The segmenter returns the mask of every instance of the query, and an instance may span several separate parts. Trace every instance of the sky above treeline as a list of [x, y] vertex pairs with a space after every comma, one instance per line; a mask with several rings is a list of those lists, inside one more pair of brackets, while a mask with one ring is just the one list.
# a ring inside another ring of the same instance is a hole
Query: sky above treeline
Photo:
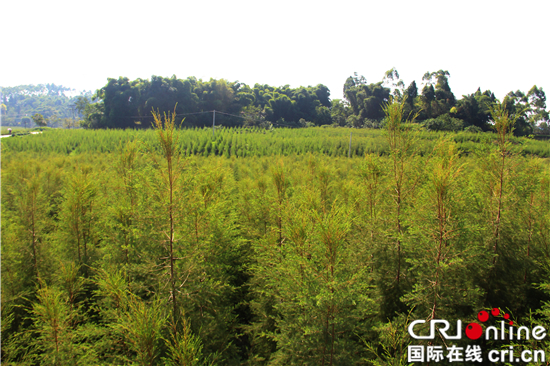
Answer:
[[548, 17], [550, 2], [529, 0], [510, 3], [490, 0], [432, 1], [341, 1], [331, 2], [284, 0], [275, 2], [251, 1], [111, 1], [80, 2], [59, 0], [45, 1], [6, 1], [2, 4], [0, 74], [0, 86], [53, 83], [80, 90], [94, 91], [104, 86], [109, 78], [147, 79], [154, 75], [186, 79], [190, 75], [207, 81], [211, 78], [242, 82], [252, 86], [256, 83], [280, 86], [288, 84], [293, 87], [323, 84], [330, 88], [332, 100], [341, 98], [344, 81], [355, 72], [366, 77], [368, 83], [382, 81], [385, 72], [395, 66], [406, 86], [415, 80], [420, 89], [424, 73], [442, 69], [450, 72], [449, 85], [457, 98], [480, 89], [491, 89], [500, 100], [511, 90], [528, 91], [535, 84], [548, 92], [550, 88], [550, 74], [548, 70]]

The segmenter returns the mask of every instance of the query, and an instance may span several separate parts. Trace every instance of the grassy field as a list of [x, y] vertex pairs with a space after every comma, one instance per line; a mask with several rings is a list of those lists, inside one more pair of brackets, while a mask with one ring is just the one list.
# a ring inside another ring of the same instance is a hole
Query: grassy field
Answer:
[[22, 127], [8, 126], [2, 126], [0, 129], [1, 136], [2, 135], [8, 135], [8, 129], [10, 128], [12, 129], [12, 133], [25, 133], [29, 131], [30, 129]]
[[46, 127], [41, 127], [29, 128], [13, 126], [0, 126], [1, 136], [8, 135], [8, 129], [12, 128], [12, 134], [19, 135], [24, 134], [22, 135], [28, 134], [32, 132], [41, 132], [49, 130], [53, 129], [52, 128]]

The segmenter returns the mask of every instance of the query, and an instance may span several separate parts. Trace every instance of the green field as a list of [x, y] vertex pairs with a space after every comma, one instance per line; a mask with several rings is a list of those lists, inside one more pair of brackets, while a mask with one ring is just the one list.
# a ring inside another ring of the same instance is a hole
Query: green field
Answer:
[[8, 130], [8, 129], [12, 128], [12, 135], [14, 135], [21, 136], [30, 134], [32, 132], [40, 132], [52, 130], [51, 128], [47, 127], [23, 128], [25, 127], [4, 126], [3, 125], [0, 129], [1, 129], [1, 135], [9, 135]]
[[[183, 129], [178, 132], [180, 142], [179, 147], [184, 155], [240, 157], [305, 154], [310, 153], [332, 156], [347, 156], [350, 152], [349, 141], [352, 134], [351, 155], [362, 157], [367, 153], [388, 154], [388, 146], [384, 130], [313, 127], [305, 129], [275, 129], [271, 130], [239, 128], [227, 128], [217, 129], [213, 138], [211, 129]], [[43, 154], [55, 153], [68, 154], [106, 152], [116, 152], [123, 143], [134, 140], [139, 141], [145, 146], [155, 147], [156, 136], [154, 130], [84, 130], [46, 129], [47, 133], [28, 139], [23, 138], [4, 141], [4, 149], [15, 152], [31, 152]], [[485, 146], [496, 143], [497, 139], [495, 133], [470, 133], [466, 132], [452, 133], [418, 131], [416, 137], [416, 150], [420, 155], [430, 154], [438, 139], [445, 138], [455, 142], [462, 155], [474, 153]], [[550, 143], [522, 137], [514, 137], [510, 140], [518, 154], [550, 157]]]
[[[498, 308], [503, 313], [482, 326], [499, 325], [506, 312], [517, 326], [550, 328], [550, 281], [550, 142], [490, 133], [440, 133], [419, 131], [399, 125], [393, 130], [330, 128], [278, 129], [218, 129], [213, 138], [211, 129], [169, 130], [47, 130], [43, 134], [2, 139], [2, 359], [6, 364], [289, 365], [406, 365], [408, 345], [448, 346], [444, 339], [412, 340], [406, 329], [414, 319], [447, 319], [451, 324], [475, 322], [480, 311]], [[541, 349], [550, 352], [548, 336], [542, 340], [472, 341], [465, 337], [452, 343], [462, 348], [481, 343], [484, 352], [493, 349]]]
[[8, 135], [8, 129], [10, 128], [12, 129], [12, 133], [25, 133], [29, 131], [29, 129], [22, 127], [3, 126], [1, 128], [0, 126], [1, 135]]

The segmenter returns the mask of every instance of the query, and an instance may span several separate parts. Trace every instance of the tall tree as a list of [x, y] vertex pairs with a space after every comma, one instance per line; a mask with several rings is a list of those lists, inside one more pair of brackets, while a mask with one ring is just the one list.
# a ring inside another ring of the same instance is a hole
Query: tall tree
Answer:
[[[482, 171], [480, 182], [485, 185], [483, 198], [485, 214], [487, 219], [485, 229], [486, 250], [491, 254], [488, 273], [481, 282], [486, 294], [486, 305], [518, 308], [520, 304], [521, 293], [519, 285], [523, 283], [523, 272], [520, 263], [525, 252], [518, 249], [518, 242], [513, 238], [518, 228], [514, 226], [518, 221], [513, 218], [512, 213], [516, 208], [518, 184], [513, 182], [517, 179], [517, 159], [511, 139], [516, 123], [520, 116], [510, 113], [506, 103], [496, 103], [490, 107], [491, 118], [496, 135], [496, 146], [489, 147], [480, 160], [479, 166]], [[513, 284], [515, 290], [513, 294], [507, 288]]]
[[550, 119], [549, 113], [546, 110], [546, 96], [544, 90], [534, 85], [529, 91], [527, 95], [528, 100], [529, 104], [528, 117], [529, 122], [533, 128], [537, 128], [540, 123], [548, 123]]
[[363, 125], [366, 119], [370, 120], [379, 121], [385, 116], [382, 108], [382, 104], [387, 101], [390, 95], [390, 89], [383, 86], [383, 82], [367, 84], [366, 80], [363, 76], [358, 77], [356, 72], [354, 77], [349, 77], [344, 86], [344, 94], [352, 109], [353, 113], [357, 118], [360, 125]]
[[35, 114], [34, 114], [32, 118], [34, 123], [38, 126], [43, 127], [47, 125], [47, 123], [45, 119], [41, 114], [37, 113]]
[[61, 206], [60, 219], [61, 233], [64, 240], [69, 246], [66, 250], [69, 255], [69, 259], [77, 262], [86, 276], [88, 274], [92, 259], [96, 249], [95, 244], [99, 241], [97, 224], [99, 212], [97, 205], [99, 197], [95, 178], [90, 167], [77, 167], [67, 176], [63, 190], [63, 201]]
[[483, 94], [479, 88], [475, 93], [466, 95], [456, 103], [456, 116], [464, 121], [466, 127], [471, 126], [475, 126], [484, 131], [489, 131], [491, 128], [489, 123], [490, 115], [489, 107], [496, 101], [494, 94], [488, 90], [483, 92]]
[[398, 101], [403, 97], [403, 93], [405, 86], [404, 82], [401, 79], [398, 72], [395, 68], [391, 68], [393, 69], [387, 70], [383, 79], [383, 83], [384, 87], [390, 88], [392, 94]]
[[[518, 89], [517, 91], [508, 93], [505, 97], [502, 102], [506, 109], [507, 114], [514, 117], [513, 134], [517, 136], [525, 136], [530, 134], [534, 131], [532, 125], [529, 123], [527, 114], [530, 108], [528, 96]], [[495, 123], [495, 129], [496, 127], [496, 121]]]
[[450, 75], [448, 71], [440, 70], [436, 72], [426, 72], [423, 77], [423, 80], [426, 84], [422, 91], [422, 101], [423, 109], [421, 119], [434, 118], [438, 117], [438, 116], [449, 112], [456, 102], [454, 95], [449, 87], [448, 78]]
[[473, 271], [477, 251], [481, 249], [474, 244], [462, 239], [469, 236], [467, 230], [468, 225], [464, 222], [461, 214], [465, 207], [464, 196], [463, 166], [460, 161], [456, 144], [441, 139], [437, 144], [425, 170], [427, 178], [420, 194], [419, 204], [412, 220], [410, 239], [415, 250], [411, 255], [412, 272], [416, 274], [416, 284], [411, 292], [405, 296], [406, 301], [422, 319], [452, 319], [462, 316], [465, 308], [473, 309], [480, 305], [481, 292], [476, 285], [474, 276], [471, 275]]
[[415, 81], [413, 80], [409, 86], [405, 89], [403, 93], [403, 97], [405, 98], [405, 102], [404, 115], [407, 116], [414, 114], [418, 112], [418, 108], [417, 108], [415, 103], [417, 102], [418, 94], [418, 89]]
[[172, 322], [175, 328], [179, 321], [178, 292], [176, 285], [177, 277], [175, 260], [177, 260], [175, 247], [177, 229], [176, 224], [178, 220], [178, 207], [176, 195], [180, 187], [181, 175], [181, 162], [180, 158], [181, 154], [178, 144], [179, 135], [176, 132], [175, 117], [175, 110], [172, 114], [164, 115], [164, 120], [159, 112], [153, 112], [155, 127], [161, 151], [161, 157], [162, 161], [157, 161], [160, 170], [161, 180], [161, 185], [159, 195], [162, 200], [163, 217], [161, 221], [166, 222], [161, 229], [163, 241], [167, 250], [167, 255], [166, 259], [169, 276], [170, 298], [172, 305]]
[[99, 90], [98, 95], [103, 101], [104, 105], [104, 115], [101, 121], [100, 127], [109, 128], [117, 128], [140, 127], [142, 123], [138, 124], [134, 122], [140, 122], [141, 118], [139, 111], [139, 102], [141, 94], [138, 85], [140, 80], [131, 82], [127, 78], [120, 77], [119, 79], [108, 78], [108, 84]]
[[[386, 314], [392, 316], [393, 311], [403, 306], [400, 299], [406, 288], [404, 281], [407, 265], [406, 267], [405, 249], [403, 245], [403, 240], [407, 232], [405, 223], [407, 210], [414, 195], [416, 180], [414, 169], [415, 143], [416, 136], [410, 125], [415, 121], [417, 115], [405, 117], [403, 113], [405, 104], [391, 98], [382, 108], [386, 116], [386, 138], [389, 146], [391, 162], [389, 172], [391, 183], [391, 204], [388, 218], [391, 222], [388, 235], [394, 250], [388, 251], [389, 257], [390, 269], [379, 269], [380, 282], [385, 296], [384, 306], [388, 306]], [[389, 276], [382, 272], [389, 271]]]

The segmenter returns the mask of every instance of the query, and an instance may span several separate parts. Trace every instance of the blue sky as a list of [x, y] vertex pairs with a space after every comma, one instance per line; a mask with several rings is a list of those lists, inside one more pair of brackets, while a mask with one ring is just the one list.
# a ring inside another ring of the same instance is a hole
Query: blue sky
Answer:
[[474, 92], [479, 87], [492, 90], [499, 99], [512, 90], [528, 91], [535, 84], [549, 92], [550, 74], [546, 69], [548, 62], [548, 18], [550, 2], [527, 0], [511, 3], [490, 0], [434, 1], [304, 1], [126, 1], [108, 1], [82, 2], [54, 0], [47, 1], [3, 1], [1, 26], [2, 50], [0, 61], [0, 86], [53, 83], [81, 90], [95, 90], [105, 85], [109, 77], [148, 78], [152, 75], [203, 78], [223, 78], [252, 85], [258, 83], [276, 86], [288, 84], [292, 87], [323, 84], [329, 87], [332, 98], [341, 98], [344, 80], [355, 72], [366, 77], [368, 82], [380, 82], [386, 70], [395, 66], [407, 86], [414, 79], [419, 86], [424, 72], [442, 69], [450, 72], [449, 84], [456, 97]]

